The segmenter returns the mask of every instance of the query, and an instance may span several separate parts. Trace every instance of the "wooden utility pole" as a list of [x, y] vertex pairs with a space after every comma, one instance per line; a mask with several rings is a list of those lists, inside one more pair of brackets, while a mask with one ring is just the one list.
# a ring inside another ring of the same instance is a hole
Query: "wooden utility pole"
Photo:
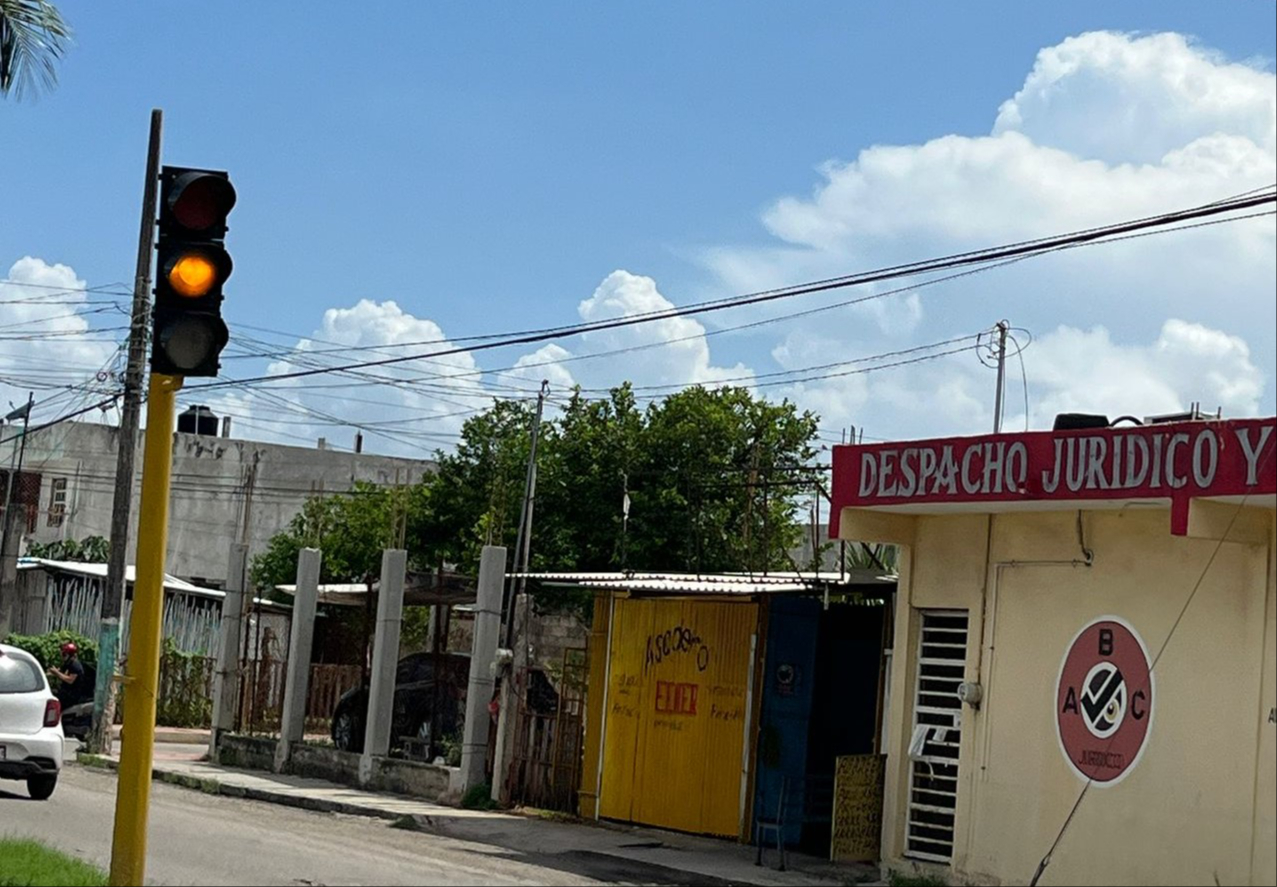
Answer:
[[[514, 654], [501, 676], [498, 723], [493, 762], [492, 797], [502, 803], [508, 802], [510, 786], [508, 778], [518, 720], [519, 702], [518, 687], [520, 671], [527, 665], [527, 634], [529, 620], [525, 618], [524, 636], [516, 647], [516, 626], [519, 594], [526, 588], [526, 574], [529, 568], [533, 515], [537, 478], [537, 451], [545, 399], [549, 389], [548, 380], [543, 380], [538, 397], [535, 416], [531, 430], [530, 451], [519, 527], [513, 557], [513, 563], [504, 610], [506, 618], [504, 646]], [[531, 613], [528, 607], [524, 617]]]
[[2, 516], [0, 516], [0, 639], [9, 632], [16, 602], [17, 559], [20, 547], [21, 530], [18, 526], [17, 513], [13, 508], [14, 490], [21, 472], [27, 439], [30, 428], [30, 416], [34, 403], [34, 396], [31, 392], [25, 405], [14, 410], [4, 417], [4, 421], [12, 421], [21, 416], [24, 423], [20, 438], [10, 437], [14, 444], [7, 477]]
[[114, 679], [118, 657], [126, 574], [136, 444], [137, 440], [149, 321], [152, 256], [156, 215], [156, 202], [160, 170], [162, 109], [153, 109], [151, 115], [128, 353], [119, 430], [107, 576], [102, 602], [97, 672], [92, 729], [87, 741], [91, 751], [110, 753], [116, 694]]
[[[531, 430], [530, 451], [519, 525], [514, 552], [513, 572], [526, 574], [529, 567], [532, 523], [537, 477], [537, 450], [544, 405], [549, 386], [548, 380], [543, 380], [538, 396], [535, 416]], [[506, 618], [505, 645], [507, 649], [513, 649], [515, 626], [515, 609], [518, 593], [526, 586], [526, 578], [511, 576], [505, 608]]]
[[7, 474], [4, 504], [5, 523], [0, 540], [0, 550], [4, 549], [7, 543], [9, 530], [7, 517], [11, 508], [17, 476], [21, 471], [27, 436], [30, 423], [30, 414], [34, 405], [34, 392], [29, 392], [28, 400], [25, 405], [13, 411], [3, 418], [10, 421], [22, 416], [24, 424], [22, 434], [13, 438], [20, 442], [15, 443], [11, 454], [10, 467]]

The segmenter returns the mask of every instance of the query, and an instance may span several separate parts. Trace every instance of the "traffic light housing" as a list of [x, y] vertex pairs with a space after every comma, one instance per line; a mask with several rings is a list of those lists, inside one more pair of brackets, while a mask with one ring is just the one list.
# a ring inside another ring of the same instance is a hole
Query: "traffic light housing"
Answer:
[[219, 368], [219, 356], [229, 339], [228, 329], [221, 316], [222, 287], [234, 267], [224, 246], [226, 219], [237, 197], [226, 172], [165, 166], [161, 172], [151, 365], [152, 372], [175, 376], [198, 377], [216, 376]]

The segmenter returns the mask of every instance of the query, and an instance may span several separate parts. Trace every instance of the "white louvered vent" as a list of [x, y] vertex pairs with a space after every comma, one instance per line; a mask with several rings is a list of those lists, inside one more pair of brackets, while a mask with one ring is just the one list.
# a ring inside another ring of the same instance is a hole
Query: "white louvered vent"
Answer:
[[968, 615], [966, 611], [922, 611], [914, 716], [913, 740], [910, 745], [911, 769], [908, 812], [906, 855], [927, 861], [948, 863], [952, 860], [961, 732], [961, 705], [956, 691], [963, 678], [967, 647]]

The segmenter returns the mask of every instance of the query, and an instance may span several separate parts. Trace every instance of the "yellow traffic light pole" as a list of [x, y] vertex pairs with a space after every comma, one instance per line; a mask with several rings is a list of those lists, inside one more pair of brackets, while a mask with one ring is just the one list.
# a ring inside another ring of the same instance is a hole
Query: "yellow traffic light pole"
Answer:
[[151, 373], [148, 392], [148, 419], [145, 435], [135, 579], [125, 683], [124, 730], [120, 760], [110, 875], [111, 887], [139, 887], [143, 884], [147, 844], [147, 829], [162, 636], [163, 587], [167, 534], [176, 393], [182, 388], [183, 377]]

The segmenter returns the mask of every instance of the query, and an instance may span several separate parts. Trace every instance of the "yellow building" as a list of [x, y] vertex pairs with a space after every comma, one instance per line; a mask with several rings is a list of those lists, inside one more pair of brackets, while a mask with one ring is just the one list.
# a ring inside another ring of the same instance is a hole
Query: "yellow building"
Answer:
[[856, 570], [843, 573], [766, 575], [544, 574], [536, 582], [567, 584], [596, 591], [590, 650], [584, 749], [579, 798], [581, 816], [751, 841], [758, 818], [786, 807], [783, 842], [829, 851], [835, 763], [839, 756], [876, 753], [883, 688], [880, 682], [886, 606], [896, 586], [882, 571]]
[[902, 545], [884, 750], [888, 754], [881, 856], [885, 869], [935, 871], [954, 883], [1045, 884], [1277, 884], [1277, 792], [1275, 788], [1277, 577], [1274, 573], [1277, 419], [1109, 427], [837, 448], [831, 534], [842, 539], [891, 542]]

